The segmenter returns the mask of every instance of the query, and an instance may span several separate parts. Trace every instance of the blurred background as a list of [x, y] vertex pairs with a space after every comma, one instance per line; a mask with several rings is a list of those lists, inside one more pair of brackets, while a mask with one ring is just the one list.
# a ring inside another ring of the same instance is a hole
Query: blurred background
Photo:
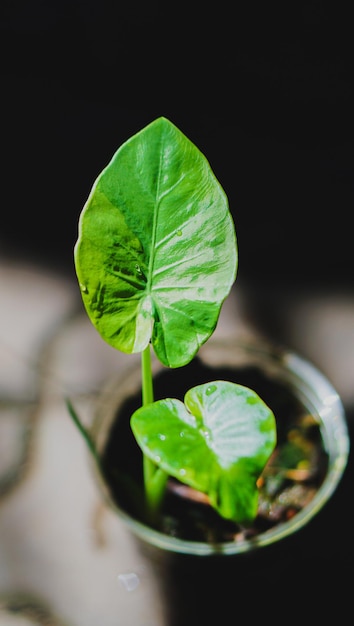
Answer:
[[350, 285], [352, 279], [353, 251], [350, 217], [353, 204], [353, 77], [351, 21], [342, 3], [304, 2], [244, 3], [233, 8], [222, 2], [207, 9], [203, 3], [181, 2], [169, 9], [161, 2], [123, 4], [112, 0], [4, 1], [1, 8], [2, 164], [2, 243], [20, 252], [72, 271], [72, 247], [76, 239], [78, 215], [94, 180], [120, 144], [160, 114], [170, 118], [205, 153], [228, 196], [238, 232], [241, 276], [259, 282], [280, 282], [284, 285]]
[[[353, 47], [352, 24], [347, 5], [320, 1], [231, 3], [180, 2], [171, 6], [157, 1], [122, 3], [112, 0], [3, 0], [1, 7], [0, 38], [1, 54], [1, 197], [0, 266], [2, 305], [0, 310], [2, 379], [2, 401], [18, 402], [18, 370], [9, 368], [15, 358], [7, 348], [14, 343], [21, 362], [27, 330], [33, 333], [27, 350], [38, 344], [42, 350], [45, 338], [56, 336], [53, 328], [82, 314], [73, 268], [73, 247], [76, 241], [78, 218], [95, 179], [121, 143], [161, 114], [173, 121], [205, 154], [228, 197], [237, 232], [240, 259], [234, 299], [240, 294], [242, 322], [308, 357], [328, 375], [343, 398], [351, 428], [354, 415], [354, 254], [352, 216], [354, 203], [353, 150]], [[16, 589], [17, 576], [0, 575], [0, 596]], [[97, 361], [111, 365], [113, 356], [99, 357], [101, 345], [90, 335]], [[337, 506], [345, 507], [350, 475], [338, 496]], [[33, 406], [33, 396], [29, 391], [24, 400]], [[344, 567], [350, 568], [350, 548]], [[83, 623], [90, 626], [90, 610]], [[30, 588], [26, 577], [21, 589]], [[6, 542], [14, 538], [7, 529]], [[33, 590], [40, 595], [40, 585]]]
[[306, 351], [309, 338], [304, 339], [303, 320], [295, 308], [302, 293], [311, 299], [320, 292], [343, 303], [346, 328], [348, 299], [353, 296], [354, 251], [351, 220], [354, 199], [353, 158], [354, 123], [353, 118], [353, 42], [350, 16], [345, 5], [314, 1], [291, 4], [280, 2], [253, 2], [231, 7], [224, 1], [207, 9], [203, 2], [180, 2], [170, 9], [157, 0], [147, 3], [120, 3], [113, 0], [51, 0], [3, 1], [1, 12], [1, 82], [2, 220], [0, 232], [0, 251], [30, 260], [73, 276], [73, 247], [77, 237], [77, 220], [94, 181], [121, 143], [161, 114], [175, 123], [205, 154], [228, 197], [237, 231], [239, 250], [238, 290], [244, 287], [250, 304], [248, 315], [268, 333]]

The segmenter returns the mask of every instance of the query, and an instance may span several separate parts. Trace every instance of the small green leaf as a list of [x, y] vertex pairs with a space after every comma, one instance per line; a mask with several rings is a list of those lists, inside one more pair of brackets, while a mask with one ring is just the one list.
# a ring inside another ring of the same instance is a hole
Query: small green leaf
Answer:
[[276, 445], [276, 425], [273, 413], [255, 392], [246, 387], [225, 381], [216, 381], [194, 387], [185, 394], [185, 404], [178, 400], [169, 398], [152, 403], [136, 410], [131, 419], [131, 427], [142, 451], [167, 473], [184, 483], [208, 495], [211, 503], [222, 516], [240, 523], [253, 520], [257, 512], [258, 498], [257, 480]]
[[171, 367], [179, 367], [188, 363], [214, 331], [222, 305], [235, 279], [237, 267], [237, 250], [235, 230], [225, 193], [215, 177], [206, 158], [180, 130], [162, 116], [147, 126], [122, 145], [96, 180], [79, 219], [79, 237], [74, 249], [75, 266], [84, 304], [89, 317], [105, 341], [125, 353], [142, 352], [150, 342], [162, 363]]

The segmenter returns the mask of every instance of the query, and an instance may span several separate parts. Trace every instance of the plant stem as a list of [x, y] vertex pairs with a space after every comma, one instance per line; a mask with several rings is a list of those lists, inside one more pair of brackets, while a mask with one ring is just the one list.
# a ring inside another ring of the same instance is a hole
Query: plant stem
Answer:
[[142, 402], [143, 406], [150, 403], [154, 401], [153, 383], [152, 376], [151, 362], [150, 343], [141, 354], [142, 378]]
[[[145, 493], [148, 515], [152, 523], [155, 518], [163, 498], [168, 475], [151, 460], [147, 455], [143, 453], [143, 466]], [[154, 400], [153, 381], [151, 365], [151, 357], [150, 346], [149, 344], [141, 354], [142, 382], [142, 402], [143, 406], [153, 402]]]
[[83, 424], [72, 404], [68, 397], [65, 401], [69, 413], [74, 423], [83, 436], [85, 441], [97, 464], [100, 469], [100, 458], [98, 453], [94, 442], [89, 432]]

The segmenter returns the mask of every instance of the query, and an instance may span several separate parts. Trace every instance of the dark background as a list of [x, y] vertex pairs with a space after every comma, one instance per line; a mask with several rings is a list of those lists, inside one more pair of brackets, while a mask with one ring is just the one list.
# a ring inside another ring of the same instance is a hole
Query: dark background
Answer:
[[226, 3], [179, 3], [170, 7], [158, 2], [120, 4], [112, 0], [6, 1], [1, 7], [1, 139], [2, 167], [0, 244], [3, 250], [30, 257], [72, 273], [72, 249], [77, 237], [77, 220], [94, 180], [121, 143], [160, 114], [170, 118], [204, 153], [228, 195], [238, 234], [240, 280], [283, 285], [351, 285], [353, 269], [353, 104], [352, 23], [341, 3], [306, 2], [248, 3], [242, 8]]

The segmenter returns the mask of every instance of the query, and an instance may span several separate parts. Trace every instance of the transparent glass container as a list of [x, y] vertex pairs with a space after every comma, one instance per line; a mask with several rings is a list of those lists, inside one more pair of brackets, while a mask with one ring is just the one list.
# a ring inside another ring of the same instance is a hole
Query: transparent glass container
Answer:
[[[270, 345], [266, 342], [255, 340], [223, 340], [211, 339], [198, 351], [198, 368], [193, 361], [188, 367], [186, 390], [196, 384], [220, 378], [220, 373], [232, 374], [232, 378], [255, 389], [273, 410], [276, 418], [279, 412], [277, 402], [267, 390], [278, 386], [303, 407], [304, 411], [311, 415], [318, 425], [327, 459], [325, 474], [311, 500], [292, 517], [269, 528], [252, 537], [217, 543], [189, 540], [166, 534], [150, 527], [128, 511], [113, 494], [104, 474], [97, 472], [99, 485], [108, 503], [130, 530], [135, 535], [145, 544], [170, 553], [206, 556], [236, 555], [252, 551], [256, 548], [270, 545], [293, 534], [306, 525], [321, 510], [337, 488], [346, 466], [349, 452], [349, 438], [344, 408], [338, 394], [330, 382], [314, 365], [288, 349]], [[113, 427], [120, 414], [120, 408], [128, 397], [139, 397], [141, 383], [140, 360], [134, 359], [134, 364], [123, 371], [121, 376], [109, 382], [99, 398], [92, 432], [98, 451], [102, 456], [109, 443]], [[153, 372], [156, 379], [163, 374], [167, 382], [162, 384], [162, 391], [170, 398], [175, 378], [181, 376], [183, 368], [172, 370], [165, 368], [153, 357]], [[194, 381], [194, 373], [201, 365], [202, 371], [198, 380]], [[248, 372], [256, 372], [256, 387], [252, 376], [248, 385]], [[185, 381], [178, 380], [178, 385], [184, 385]], [[256, 388], [260, 380], [260, 389]]]

